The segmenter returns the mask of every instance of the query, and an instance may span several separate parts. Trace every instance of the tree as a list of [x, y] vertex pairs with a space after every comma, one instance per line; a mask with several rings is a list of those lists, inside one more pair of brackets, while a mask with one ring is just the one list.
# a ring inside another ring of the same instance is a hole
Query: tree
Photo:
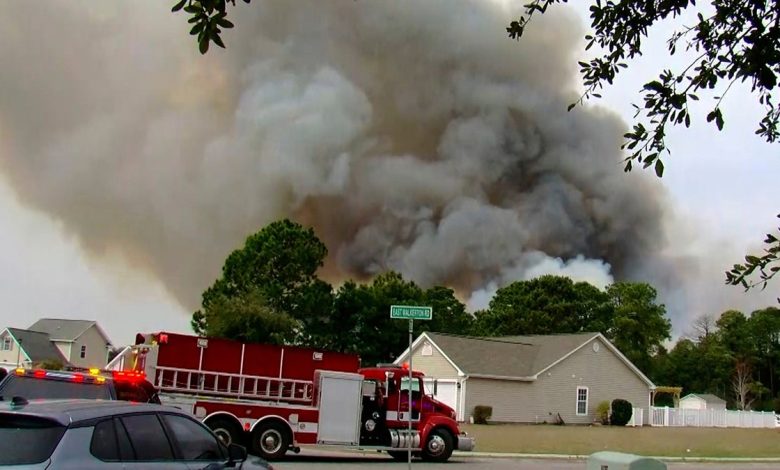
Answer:
[[520, 335], [562, 333], [572, 333], [586, 331], [600, 331], [610, 325], [611, 313], [608, 296], [602, 291], [587, 283], [580, 282], [574, 283], [569, 277], [546, 275], [531, 280], [517, 281], [498, 290], [490, 303], [488, 311], [476, 313], [475, 334], [485, 336]]
[[671, 328], [671, 323], [665, 316], [666, 312], [664, 304], [656, 304], [657, 292], [650, 284], [642, 283], [620, 282], [607, 287], [607, 293], [614, 309], [614, 318], [611, 327], [606, 330], [605, 334], [628, 359], [643, 371], [649, 371], [651, 364], [651, 357], [658, 352], [663, 342], [670, 338]]
[[[762, 290], [766, 288], [768, 281], [780, 272], [780, 235], [775, 235], [769, 232], [764, 240], [765, 246], [762, 256], [749, 255], [745, 257], [745, 264], [735, 264], [731, 270], [726, 273], [727, 279], [727, 283], [733, 285], [741, 285], [747, 290], [760, 286]], [[751, 280], [750, 276], [757, 272], [759, 280]], [[780, 232], [780, 226], [777, 231]]]
[[[780, 69], [780, 0], [763, 0], [744, 2], [729, 0], [710, 0], [712, 14], [692, 0], [652, 1], [607, 1], [595, 0], [590, 5], [592, 32], [585, 36], [586, 50], [597, 44], [603, 52], [588, 62], [579, 62], [586, 91], [568, 110], [592, 97], [599, 98], [599, 91], [606, 85], [611, 85], [622, 69], [627, 68], [630, 60], [642, 54], [643, 42], [652, 26], [662, 22], [673, 23], [678, 27], [667, 41], [669, 54], [674, 55], [680, 48], [692, 54], [693, 58], [682, 70], [663, 69], [656, 79], [645, 84], [641, 92], [643, 105], [634, 105], [636, 112], [632, 130], [624, 135], [623, 148], [630, 151], [625, 160], [625, 170], [630, 171], [636, 162], [646, 168], [653, 166], [658, 177], [662, 177], [665, 167], [660, 155], [671, 152], [666, 143], [667, 125], [690, 125], [692, 114], [689, 104], [706, 96], [711, 106], [705, 118], [721, 131], [726, 123], [720, 104], [734, 84], [747, 82], [765, 113], [758, 124], [756, 132], [768, 142], [776, 142], [779, 136], [780, 106], [774, 94]], [[777, 237], [769, 234], [766, 241], [767, 247], [762, 256], [746, 256], [746, 264], [736, 264], [727, 274], [726, 283], [747, 288], [763, 285], [780, 270], [780, 244]], [[568, 0], [533, 0], [525, 6], [525, 15], [509, 24], [507, 31], [510, 38], [520, 39], [534, 14], [543, 14], [549, 6]], [[696, 24], [689, 26], [682, 24], [681, 12], [694, 8], [698, 11]], [[755, 272], [759, 273], [759, 281], [747, 280]]]
[[739, 410], [749, 410], [753, 399], [749, 397], [752, 387], [752, 371], [749, 363], [744, 360], [736, 362], [734, 375], [732, 381], [732, 386], [735, 397], [735, 401]]
[[[229, 3], [235, 6], [235, 0], [178, 0], [172, 9], [173, 13], [182, 10], [191, 15], [188, 23], [194, 24], [189, 34], [197, 36], [197, 40], [201, 54], [205, 54], [208, 51], [210, 43], [213, 42], [224, 49], [225, 46], [221, 38], [222, 28], [228, 29], [233, 28], [233, 24], [227, 20], [227, 4]], [[244, 0], [245, 3], [250, 3], [250, 0]]]
[[232, 298], [256, 301], [255, 297], [262, 297], [264, 303], [273, 311], [286, 314], [299, 321], [305, 326], [322, 322], [330, 315], [333, 302], [331, 286], [316, 278], [316, 272], [322, 265], [327, 254], [327, 248], [316, 236], [311, 228], [307, 229], [287, 219], [272, 223], [247, 238], [244, 247], [234, 251], [228, 256], [222, 269], [222, 276], [202, 294], [202, 310], [193, 314], [193, 328], [197, 331], [205, 331], [204, 318], [210, 318], [207, 323], [214, 321], [212, 305], [216, 302], [223, 303]]
[[227, 338], [247, 342], [256, 342], [278, 344], [287, 344], [293, 342], [299, 329], [299, 323], [287, 313], [277, 311], [269, 305], [260, 290], [255, 289], [238, 296], [231, 296], [221, 295], [214, 298], [203, 312], [197, 312], [193, 317], [192, 326], [197, 334], [205, 336]]
[[716, 329], [715, 320], [712, 315], [704, 314], [698, 317], [693, 321], [692, 326], [693, 332], [689, 334], [693, 339], [700, 340], [706, 340]]

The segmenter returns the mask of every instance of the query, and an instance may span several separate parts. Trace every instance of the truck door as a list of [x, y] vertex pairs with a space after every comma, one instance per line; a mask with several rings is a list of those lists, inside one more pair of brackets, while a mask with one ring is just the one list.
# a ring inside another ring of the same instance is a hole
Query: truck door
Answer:
[[[394, 382], [396, 386], [400, 381], [400, 385], [395, 392], [388, 396], [388, 421], [400, 421], [404, 422], [408, 421], [409, 405], [409, 395], [410, 383], [408, 375]], [[421, 401], [423, 388], [420, 378], [414, 377], [411, 382], [412, 398], [412, 405], [411, 410], [413, 422], [419, 422], [422, 399]]]

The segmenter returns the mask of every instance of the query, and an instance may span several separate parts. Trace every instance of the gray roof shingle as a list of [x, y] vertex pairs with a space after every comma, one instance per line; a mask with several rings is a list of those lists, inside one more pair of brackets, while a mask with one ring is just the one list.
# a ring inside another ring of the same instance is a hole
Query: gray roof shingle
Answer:
[[21, 347], [28, 356], [32, 362], [39, 362], [49, 360], [60, 361], [63, 365], [68, 363], [67, 359], [61, 354], [59, 350], [51, 341], [47, 333], [13, 328], [8, 328], [8, 330], [18, 342], [21, 341]]
[[435, 343], [456, 365], [460, 370], [469, 375], [478, 375], [521, 378], [534, 376], [585, 343], [596, 337], [599, 333], [585, 333], [558, 335], [512, 336], [493, 338], [471, 337], [429, 332], [427, 334]]
[[85, 320], [53, 319], [39, 319], [27, 329], [29, 330], [47, 333], [53, 341], [61, 340], [62, 341], [74, 341], [89, 328], [97, 323], [95, 321]]

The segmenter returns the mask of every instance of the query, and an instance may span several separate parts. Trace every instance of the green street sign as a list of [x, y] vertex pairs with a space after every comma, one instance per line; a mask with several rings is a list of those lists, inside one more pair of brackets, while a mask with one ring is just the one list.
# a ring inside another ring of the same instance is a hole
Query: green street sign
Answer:
[[432, 307], [426, 306], [415, 306], [391, 305], [390, 314], [391, 319], [400, 319], [423, 320], [432, 320]]

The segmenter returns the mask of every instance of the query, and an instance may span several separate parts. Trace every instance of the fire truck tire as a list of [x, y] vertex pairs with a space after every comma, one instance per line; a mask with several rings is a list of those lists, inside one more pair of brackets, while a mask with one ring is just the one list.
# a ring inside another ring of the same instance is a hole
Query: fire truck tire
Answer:
[[234, 443], [240, 445], [244, 445], [244, 433], [238, 425], [231, 419], [223, 417], [215, 417], [205, 423], [220, 439], [227, 446]]
[[454, 449], [454, 440], [451, 434], [446, 429], [438, 428], [430, 432], [426, 443], [422, 450], [422, 454], [421, 455], [423, 460], [435, 462], [444, 462], [449, 459]]
[[251, 446], [254, 453], [268, 460], [274, 460], [279, 459], [284, 456], [291, 444], [290, 429], [282, 423], [274, 421], [270, 422], [262, 423], [258, 424], [256, 429], [252, 432], [252, 442]]

